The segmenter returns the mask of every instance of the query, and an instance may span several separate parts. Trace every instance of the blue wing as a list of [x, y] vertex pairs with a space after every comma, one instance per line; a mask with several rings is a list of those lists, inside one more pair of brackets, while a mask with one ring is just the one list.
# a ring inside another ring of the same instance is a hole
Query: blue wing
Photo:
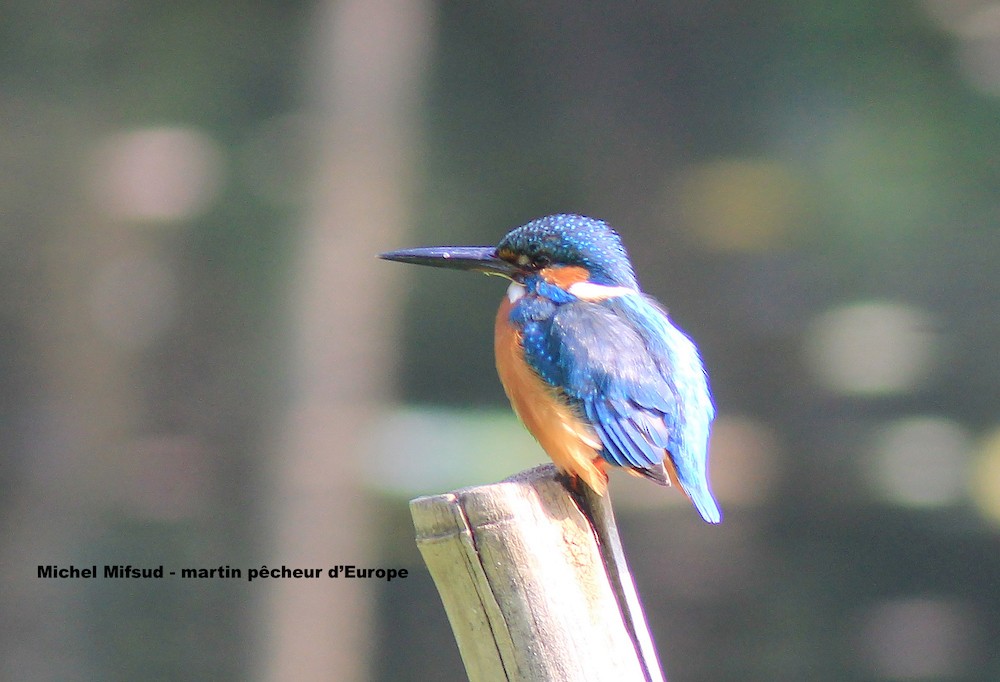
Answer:
[[714, 414], [705, 373], [693, 343], [670, 323], [665, 313], [647, 296], [627, 295], [596, 302], [576, 301], [561, 305], [541, 304], [545, 314], [528, 315], [517, 321], [523, 325], [522, 337], [527, 362], [547, 383], [559, 387], [594, 427], [604, 446], [602, 456], [610, 463], [635, 470], [665, 485], [666, 481], [662, 467], [666, 450], [681, 485], [705, 519], [716, 524], [722, 516], [709, 488], [707, 478], [707, 443], [710, 424]]

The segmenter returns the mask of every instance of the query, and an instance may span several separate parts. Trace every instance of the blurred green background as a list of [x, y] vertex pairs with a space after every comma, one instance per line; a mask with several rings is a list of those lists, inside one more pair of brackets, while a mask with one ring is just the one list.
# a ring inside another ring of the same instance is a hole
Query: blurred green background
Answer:
[[[413, 544], [407, 499], [500, 479], [545, 457], [510, 414], [492, 367], [492, 316], [504, 288], [497, 280], [391, 265], [374, 259], [379, 251], [424, 244], [491, 244], [516, 225], [555, 211], [591, 214], [619, 227], [643, 283], [702, 348], [720, 412], [712, 443], [713, 478], [726, 518], [717, 529], [701, 522], [680, 495], [617, 476], [611, 481], [624, 541], [670, 681], [1000, 680], [1000, 53], [1000, 3], [993, 0], [554, 2], [194, 2], [4, 0], [0, 7], [0, 505], [0, 678], [14, 680], [335, 680], [465, 679], [441, 605]], [[36, 577], [38, 564], [215, 567], [364, 565], [409, 568], [412, 577], [390, 583], [217, 580], [47, 580]]]

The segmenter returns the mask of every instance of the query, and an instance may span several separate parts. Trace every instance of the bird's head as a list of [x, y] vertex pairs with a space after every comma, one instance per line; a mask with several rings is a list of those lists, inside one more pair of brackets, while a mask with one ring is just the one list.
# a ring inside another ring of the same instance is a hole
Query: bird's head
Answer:
[[558, 214], [534, 220], [509, 232], [496, 247], [424, 247], [380, 254], [382, 259], [441, 267], [477, 271], [503, 276], [520, 283], [535, 275], [540, 275], [548, 281], [585, 282], [605, 287], [639, 288], [632, 267], [618, 234], [606, 222], [578, 215]]

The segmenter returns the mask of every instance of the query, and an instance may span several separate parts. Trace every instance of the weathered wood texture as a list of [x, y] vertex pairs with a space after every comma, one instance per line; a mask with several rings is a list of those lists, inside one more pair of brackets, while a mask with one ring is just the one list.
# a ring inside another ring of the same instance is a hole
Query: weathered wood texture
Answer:
[[609, 501], [586, 490], [582, 498], [570, 494], [555, 477], [555, 468], [547, 464], [498, 483], [412, 500], [411, 509], [420, 550], [439, 590], [471, 682], [518, 681], [664, 681], [633, 582], [624, 559]]

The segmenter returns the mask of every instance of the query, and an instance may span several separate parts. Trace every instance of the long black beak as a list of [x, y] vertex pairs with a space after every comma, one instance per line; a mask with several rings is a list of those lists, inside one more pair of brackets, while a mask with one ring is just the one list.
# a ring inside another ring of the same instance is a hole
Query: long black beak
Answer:
[[379, 258], [386, 260], [445, 268], [483, 272], [489, 274], [501, 275], [510, 278], [519, 270], [516, 266], [497, 257], [495, 247], [441, 246], [443, 247], [423, 247], [401, 250], [380, 254]]

